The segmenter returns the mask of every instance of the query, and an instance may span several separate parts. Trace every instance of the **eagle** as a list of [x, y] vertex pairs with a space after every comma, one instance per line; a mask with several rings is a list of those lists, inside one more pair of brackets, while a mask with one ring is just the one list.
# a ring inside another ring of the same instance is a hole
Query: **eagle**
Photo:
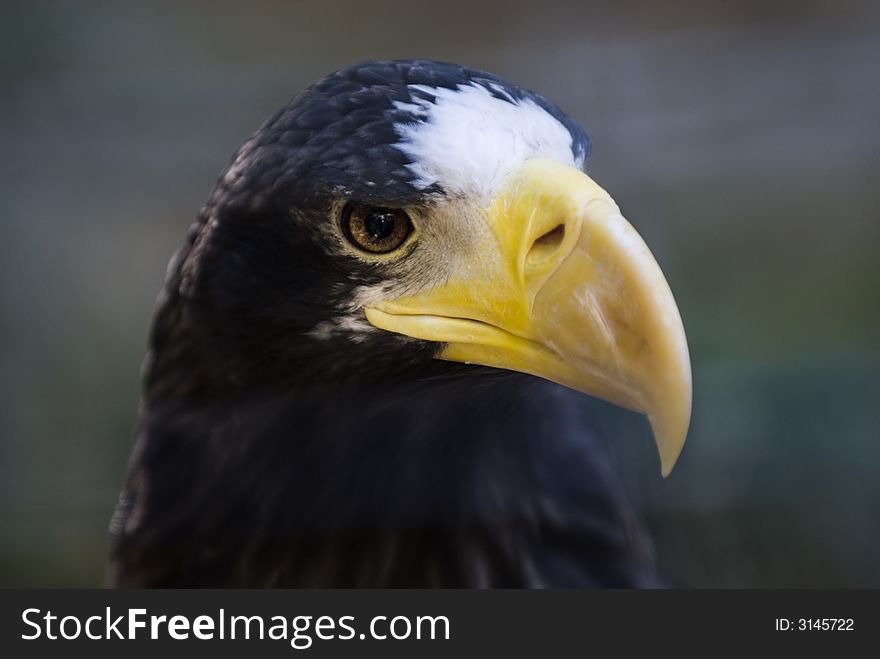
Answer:
[[685, 441], [691, 410], [690, 360], [680, 313], [656, 260], [609, 194], [585, 173], [591, 141], [580, 125], [544, 97], [481, 70], [431, 60], [369, 61], [334, 72], [298, 94], [243, 144], [221, 175], [171, 264], [154, 315], [143, 371], [143, 390], [128, 477], [111, 523], [110, 582], [123, 587], [662, 587], [668, 582], [583, 395], [596, 397], [648, 416], [664, 476], [672, 469]]

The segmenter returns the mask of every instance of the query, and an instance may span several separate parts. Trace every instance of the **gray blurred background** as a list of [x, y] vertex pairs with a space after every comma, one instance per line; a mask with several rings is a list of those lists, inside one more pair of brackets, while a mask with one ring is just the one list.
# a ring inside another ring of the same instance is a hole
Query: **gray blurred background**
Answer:
[[310, 81], [357, 60], [419, 56], [455, 61], [494, 72], [550, 97], [585, 126], [595, 142], [590, 173], [612, 193], [654, 250], [675, 292], [690, 340], [695, 378], [694, 422], [682, 459], [670, 478], [661, 480], [645, 420], [594, 401], [632, 491], [656, 535], [661, 562], [680, 583], [697, 587], [880, 586], [880, 184], [880, 3], [759, 0], [719, 4], [686, 0], [594, 2], [377, 2], [326, 0], [321, 2], [101, 3], [2, 2], [0, 25], [0, 352], [0, 586], [100, 585], [103, 575], [109, 518], [124, 476], [139, 395], [138, 372], [153, 306], [166, 266], [220, 171], [238, 145], [275, 110]]

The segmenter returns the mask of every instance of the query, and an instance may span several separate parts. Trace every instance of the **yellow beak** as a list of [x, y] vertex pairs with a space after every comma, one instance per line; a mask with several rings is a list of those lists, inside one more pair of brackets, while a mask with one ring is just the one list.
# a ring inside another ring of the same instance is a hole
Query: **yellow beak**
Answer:
[[439, 359], [478, 364], [532, 374], [648, 415], [657, 445], [664, 477], [671, 471], [683, 446], [690, 420], [692, 387], [689, 354], [680, 315], [667, 282], [646, 244], [621, 214], [613, 199], [589, 177], [573, 168], [548, 160], [535, 158], [508, 177], [485, 214], [486, 226], [479, 246], [447, 282], [423, 292], [376, 304], [366, 310], [367, 320], [377, 328], [445, 344], [438, 354]]

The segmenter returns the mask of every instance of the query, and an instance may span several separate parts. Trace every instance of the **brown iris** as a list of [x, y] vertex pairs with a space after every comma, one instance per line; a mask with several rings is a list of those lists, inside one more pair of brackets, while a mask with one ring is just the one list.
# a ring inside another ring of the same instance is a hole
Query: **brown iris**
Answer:
[[341, 220], [342, 229], [347, 239], [358, 248], [371, 253], [381, 254], [390, 252], [401, 246], [413, 230], [412, 222], [405, 211], [392, 208], [365, 206], [359, 206], [350, 204], [344, 209]]

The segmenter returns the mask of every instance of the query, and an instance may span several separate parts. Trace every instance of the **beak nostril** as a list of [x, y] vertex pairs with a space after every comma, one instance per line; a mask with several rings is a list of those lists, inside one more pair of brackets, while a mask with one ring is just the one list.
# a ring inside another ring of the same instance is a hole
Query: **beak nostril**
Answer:
[[528, 265], [537, 265], [545, 260], [558, 250], [565, 236], [565, 224], [559, 224], [551, 230], [537, 238], [532, 245], [526, 258]]
[[565, 233], [565, 224], [558, 224], [555, 228], [539, 237], [535, 242], [533, 246], [558, 246], [563, 240]]

